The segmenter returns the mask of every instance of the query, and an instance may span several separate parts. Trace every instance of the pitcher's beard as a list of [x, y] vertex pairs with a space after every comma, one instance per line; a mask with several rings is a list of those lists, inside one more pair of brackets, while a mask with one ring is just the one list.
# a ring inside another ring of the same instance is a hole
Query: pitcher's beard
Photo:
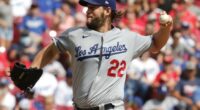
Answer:
[[87, 22], [86, 24], [89, 29], [92, 29], [97, 31], [98, 29], [104, 25], [106, 19], [105, 18], [102, 14], [101, 17], [97, 17], [93, 18], [91, 22], [89, 23]]

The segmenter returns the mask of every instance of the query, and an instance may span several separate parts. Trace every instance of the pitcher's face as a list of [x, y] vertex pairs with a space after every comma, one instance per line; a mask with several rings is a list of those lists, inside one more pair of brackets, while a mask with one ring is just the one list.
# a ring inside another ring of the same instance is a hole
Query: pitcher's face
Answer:
[[88, 5], [87, 16], [87, 21], [86, 23], [88, 28], [93, 29], [95, 30], [104, 25], [105, 22], [107, 17], [108, 17], [106, 14], [106, 8], [102, 6]]

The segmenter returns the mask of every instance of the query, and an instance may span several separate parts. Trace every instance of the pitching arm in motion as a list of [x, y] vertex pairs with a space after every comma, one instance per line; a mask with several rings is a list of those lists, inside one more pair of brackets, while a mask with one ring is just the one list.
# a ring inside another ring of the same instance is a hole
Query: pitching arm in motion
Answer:
[[[153, 34], [153, 42], [150, 48], [150, 52], [156, 53], [160, 51], [160, 50], [166, 43], [170, 35], [170, 32], [172, 28], [173, 22], [172, 17], [168, 15], [169, 18], [168, 21], [162, 22], [160, 22], [160, 27], [159, 31]], [[164, 11], [163, 15], [167, 14], [165, 12]], [[162, 17], [162, 14], [161, 15]]]
[[57, 48], [54, 43], [49, 44], [47, 47], [46, 47], [41, 50], [36, 56], [34, 59], [33, 63], [32, 63], [31, 67], [36, 68], [42, 68], [50, 62], [51, 62], [56, 55], [59, 54], [59, 50]]

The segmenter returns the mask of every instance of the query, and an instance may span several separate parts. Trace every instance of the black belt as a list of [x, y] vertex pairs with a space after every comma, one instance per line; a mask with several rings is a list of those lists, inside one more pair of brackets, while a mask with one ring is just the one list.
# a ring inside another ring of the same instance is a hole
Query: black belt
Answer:
[[[99, 110], [101, 108], [97, 107], [85, 108], [80, 108], [76, 106], [75, 105], [76, 110]], [[104, 106], [104, 110], [107, 110], [114, 109], [115, 106], [111, 103], [106, 104]]]

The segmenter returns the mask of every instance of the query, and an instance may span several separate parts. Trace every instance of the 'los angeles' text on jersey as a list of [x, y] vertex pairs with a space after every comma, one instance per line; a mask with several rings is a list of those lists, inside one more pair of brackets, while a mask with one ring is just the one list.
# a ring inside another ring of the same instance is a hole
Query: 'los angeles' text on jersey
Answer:
[[74, 56], [78, 59], [77, 60], [81, 61], [85, 59], [97, 57], [99, 57], [99, 55], [97, 51], [100, 51], [102, 48], [102, 56], [105, 56], [106, 59], [109, 59], [110, 57], [110, 56], [123, 53], [127, 52], [127, 48], [125, 44], [120, 44], [120, 42], [116, 42], [116, 45], [111, 46], [107, 47], [101, 47], [101, 45], [97, 44], [95, 44], [87, 49], [82, 49], [82, 47], [80, 46], [75, 47], [76, 55]]

